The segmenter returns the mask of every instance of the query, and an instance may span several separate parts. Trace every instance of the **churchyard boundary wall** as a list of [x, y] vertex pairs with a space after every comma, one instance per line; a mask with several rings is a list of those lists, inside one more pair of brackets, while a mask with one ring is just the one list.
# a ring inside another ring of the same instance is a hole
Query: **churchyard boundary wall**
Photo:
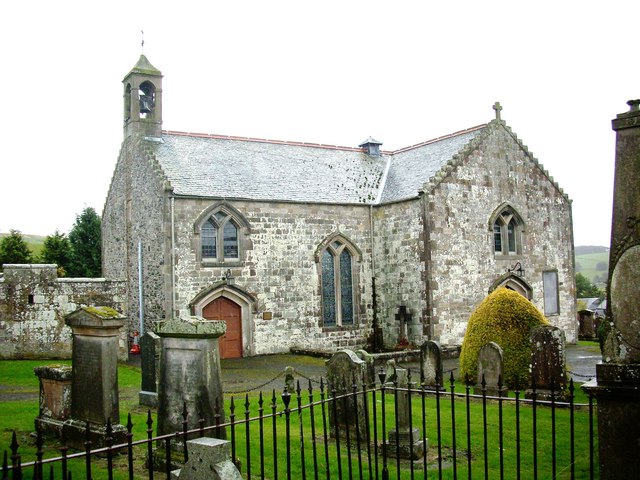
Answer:
[[[64, 324], [64, 316], [83, 306], [105, 306], [113, 308], [126, 316], [126, 285], [124, 281], [107, 280], [103, 278], [58, 278], [56, 265], [46, 264], [6, 264], [0, 280], [0, 359], [34, 359], [71, 358], [71, 329]], [[119, 359], [126, 361], [129, 341], [123, 331], [119, 348]]]

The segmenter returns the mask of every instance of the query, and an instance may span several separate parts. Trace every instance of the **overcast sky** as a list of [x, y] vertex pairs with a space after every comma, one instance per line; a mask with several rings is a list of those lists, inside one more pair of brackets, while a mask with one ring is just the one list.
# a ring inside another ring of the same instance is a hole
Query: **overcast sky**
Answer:
[[141, 52], [141, 33], [144, 29], [144, 54], [163, 74], [163, 129], [355, 146], [370, 135], [384, 142], [383, 149], [396, 149], [487, 122], [494, 118], [493, 102], [502, 102], [502, 117], [572, 199], [575, 245], [609, 245], [615, 137], [610, 120], [627, 109], [626, 100], [640, 97], [640, 63], [638, 59], [639, 1], [436, 2], [344, 1], [117, 1], [61, 1], [4, 2], [0, 8], [0, 47], [2, 54], [0, 82], [1, 171], [0, 232], [17, 229], [28, 235], [69, 231], [77, 215], [88, 205], [101, 214], [122, 139], [122, 79], [136, 63]]

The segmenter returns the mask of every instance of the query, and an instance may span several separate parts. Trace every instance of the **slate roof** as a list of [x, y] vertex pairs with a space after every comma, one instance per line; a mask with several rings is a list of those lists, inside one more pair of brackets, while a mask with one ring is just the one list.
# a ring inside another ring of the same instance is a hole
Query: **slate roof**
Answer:
[[484, 125], [392, 152], [384, 152], [380, 157], [371, 157], [360, 148], [354, 148], [209, 135], [189, 134], [178, 132], [163, 132], [163, 142], [157, 145], [156, 157], [177, 196], [213, 197], [217, 198], [352, 204], [375, 204], [415, 198], [424, 184], [458, 152], [482, 131]]

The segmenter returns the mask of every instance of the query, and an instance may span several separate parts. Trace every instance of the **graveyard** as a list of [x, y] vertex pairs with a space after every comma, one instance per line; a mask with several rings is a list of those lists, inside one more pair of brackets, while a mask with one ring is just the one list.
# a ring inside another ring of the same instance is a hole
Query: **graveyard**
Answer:
[[[577, 387], [573, 392], [576, 409], [559, 408], [551, 419], [548, 404], [538, 404], [535, 430], [531, 403], [524, 403], [524, 392], [508, 392], [509, 400], [473, 398], [473, 387], [457, 379], [457, 359], [443, 359], [437, 355], [438, 345], [425, 344], [422, 355], [394, 365], [385, 358], [377, 359], [375, 368], [371, 370], [371, 359], [362, 352], [345, 352], [331, 358], [279, 355], [256, 359], [221, 361], [221, 379], [224, 392], [225, 437], [230, 441], [243, 478], [274, 478], [274, 471], [280, 471], [280, 477], [302, 478], [303, 468], [324, 475], [326, 453], [332, 478], [357, 477], [361, 468], [366, 479], [369, 465], [377, 465], [382, 474], [384, 457], [391, 478], [408, 478], [424, 468], [434, 476], [440, 468], [445, 478], [453, 478], [454, 470], [463, 477], [470, 466], [475, 475], [481, 474], [486, 463], [491, 478], [501, 470], [518, 468], [525, 472], [533, 471], [531, 453], [533, 437], [536, 442], [538, 475], [544, 479], [552, 470], [550, 451], [557, 451], [558, 470], [565, 468], [570, 452], [574, 450], [576, 478], [585, 478], [590, 462], [596, 461], [597, 440], [590, 435], [593, 420], [588, 397]], [[139, 366], [120, 363], [118, 367], [120, 418], [123, 424], [133, 424], [131, 431], [134, 441], [158, 434], [159, 409], [139, 404], [143, 373]], [[31, 399], [2, 402], [7, 409], [0, 414], [0, 423], [13, 426], [21, 432], [17, 437], [23, 462], [40, 455], [44, 457], [59, 456], [62, 443], [48, 435], [41, 448], [32, 433], [39, 406], [32, 389]], [[12, 378], [24, 386], [38, 381], [32, 370], [43, 365], [42, 361], [0, 362], [0, 384], [4, 387]], [[333, 395], [350, 391], [353, 385], [339, 385], [333, 364], [340, 364], [337, 376], [346, 377], [351, 364], [377, 386], [376, 391], [361, 382], [356, 385], [357, 403], [330, 402]], [[133, 447], [133, 478], [150, 478], [146, 467], [147, 445]], [[86, 472], [83, 450], [68, 450], [81, 456], [68, 464], [75, 478], [85, 478]], [[108, 460], [102, 456], [92, 460], [93, 478], [108, 478]], [[117, 478], [128, 478], [126, 455], [118, 454], [112, 460]], [[9, 452], [7, 463], [11, 464], [12, 431], [2, 431], [1, 448]], [[352, 418], [363, 419], [365, 410], [369, 415], [370, 425], [346, 426]], [[181, 431], [182, 405], [173, 405], [178, 421], [170, 430]], [[572, 450], [568, 426], [572, 417], [574, 426], [571, 431], [576, 440]], [[340, 416], [345, 417], [336, 435], [333, 425]], [[359, 395], [364, 385], [367, 389], [366, 407]], [[286, 377], [283, 365], [292, 366], [292, 379]], [[502, 424], [500, 439], [490, 430]], [[491, 446], [497, 442], [505, 444], [503, 450]], [[515, 423], [522, 426], [516, 441]], [[452, 429], [452, 414], [456, 414], [456, 429]], [[402, 448], [413, 460], [403, 459]], [[453, 389], [456, 396], [453, 402], [448, 393]], [[467, 410], [472, 422], [465, 426]], [[178, 459], [181, 453], [176, 450], [172, 458]], [[242, 423], [248, 416], [256, 421]], [[402, 444], [402, 438], [416, 441]], [[381, 375], [387, 377], [382, 389]], [[294, 384], [293, 392], [284, 386]], [[517, 459], [516, 444], [522, 458]], [[189, 429], [199, 427], [197, 420]], [[596, 348], [593, 343], [582, 349]], [[366, 431], [371, 441], [364, 441]]]

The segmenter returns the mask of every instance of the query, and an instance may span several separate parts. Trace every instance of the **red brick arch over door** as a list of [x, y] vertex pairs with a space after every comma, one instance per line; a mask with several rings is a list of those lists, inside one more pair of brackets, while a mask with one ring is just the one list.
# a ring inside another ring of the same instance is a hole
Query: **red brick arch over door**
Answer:
[[219, 340], [220, 356], [222, 359], [242, 357], [243, 352], [242, 317], [242, 311], [241, 306], [229, 299], [224, 297], [218, 297], [202, 308], [202, 317], [211, 320], [225, 320], [227, 327], [226, 333]]

